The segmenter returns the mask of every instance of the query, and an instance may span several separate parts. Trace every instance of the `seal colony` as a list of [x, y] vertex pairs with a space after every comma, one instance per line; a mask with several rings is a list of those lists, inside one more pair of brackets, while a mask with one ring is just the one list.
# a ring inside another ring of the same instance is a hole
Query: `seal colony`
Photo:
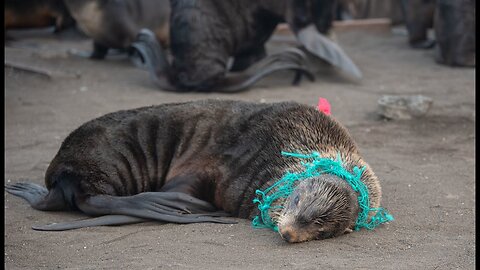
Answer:
[[[307, 54], [302, 50], [309, 51], [308, 55], [318, 57], [359, 79], [363, 76], [360, 71], [339, 45], [327, 37], [331, 30], [335, 0], [233, 0], [229, 1], [219, 0], [194, 1], [190, 0], [170, 0], [169, 36], [171, 59], [163, 46], [157, 42], [153, 33], [147, 29], [142, 29], [131, 46], [140, 57], [157, 87], [163, 90], [178, 92], [194, 91], [205, 92], [237, 92], [245, 90], [264, 77], [279, 70], [295, 70], [294, 84], [299, 84], [303, 75], [313, 82], [314, 76], [308, 67]], [[283, 22], [287, 23], [296, 36], [296, 40], [302, 45], [302, 49], [292, 48], [283, 52], [268, 55], [265, 45], [274, 32], [278, 24]]]
[[[358, 179], [367, 187], [369, 206], [374, 209], [380, 207], [381, 195], [380, 183], [369, 165], [364, 161], [348, 131], [335, 120], [312, 107], [292, 102], [273, 103], [269, 104], [234, 101], [206, 100], [191, 102], [166, 104], [114, 112], [87, 122], [75, 130], [65, 139], [46, 172], [45, 178], [46, 188], [32, 183], [16, 183], [5, 187], [7, 192], [26, 199], [33, 208], [46, 211], [79, 210], [96, 218], [34, 227], [32, 229], [55, 231], [102, 225], [118, 225], [154, 220], [163, 222], [184, 223], [210, 222], [221, 223], [236, 223], [226, 216], [252, 219], [260, 213], [255, 201], [257, 190], [264, 190], [271, 186], [287, 172], [301, 172], [305, 164], [302, 159], [282, 156], [282, 151], [304, 153], [316, 152], [321, 158], [333, 160], [341, 159], [343, 169], [352, 172], [356, 168], [363, 168]], [[275, 201], [268, 212], [283, 239], [289, 242], [297, 242], [334, 237], [353, 230], [360, 211], [357, 192], [344, 179], [334, 174], [325, 173], [312, 176], [296, 183], [293, 192], [288, 196]]]

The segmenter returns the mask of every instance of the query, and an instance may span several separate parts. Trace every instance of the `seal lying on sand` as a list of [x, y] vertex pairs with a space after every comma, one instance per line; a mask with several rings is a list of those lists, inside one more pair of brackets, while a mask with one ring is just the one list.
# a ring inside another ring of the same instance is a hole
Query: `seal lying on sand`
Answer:
[[[282, 151], [316, 151], [322, 158], [333, 159], [340, 157], [346, 170], [356, 167], [364, 168], [359, 178], [368, 190], [368, 202], [372, 208], [380, 207], [381, 189], [378, 179], [360, 155], [354, 142], [344, 127], [330, 117], [312, 107], [291, 102], [262, 104], [234, 101], [206, 100], [202, 101], [159, 105], [111, 113], [85, 123], [67, 137], [46, 172], [45, 180], [47, 188], [31, 183], [18, 183], [6, 186], [6, 191], [27, 200], [33, 208], [41, 210], [62, 210], [77, 209], [87, 214], [100, 217], [78, 221], [32, 227], [38, 230], [65, 230], [96, 225], [116, 225], [153, 220], [178, 223], [213, 222], [224, 223], [235, 223], [223, 217], [228, 216], [250, 219], [259, 214], [259, 210], [253, 201], [256, 196], [256, 190], [268, 188], [287, 171], [294, 172], [302, 170], [302, 159], [282, 157]], [[333, 237], [352, 230], [360, 211], [356, 193], [346, 181], [333, 174], [323, 174], [300, 181], [291, 195], [275, 202], [270, 209], [272, 219], [284, 239], [290, 242], [296, 242]]]

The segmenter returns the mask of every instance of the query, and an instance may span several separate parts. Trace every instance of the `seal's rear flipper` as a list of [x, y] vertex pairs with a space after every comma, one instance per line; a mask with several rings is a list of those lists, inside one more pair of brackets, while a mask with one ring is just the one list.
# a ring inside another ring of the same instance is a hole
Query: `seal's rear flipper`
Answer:
[[14, 184], [5, 186], [5, 190], [9, 193], [27, 200], [33, 208], [40, 210], [66, 210], [72, 207], [65, 201], [64, 197], [73, 198], [75, 206], [85, 213], [102, 217], [71, 222], [60, 223], [31, 227], [36, 230], [49, 231], [58, 231], [74, 229], [85, 227], [108, 225], [119, 225], [144, 222], [150, 220], [175, 223], [197, 223], [206, 222], [230, 224], [236, 223], [235, 221], [221, 218], [230, 215], [217, 209], [210, 203], [181, 192], [150, 192], [142, 193], [132, 196], [115, 196], [105, 195], [85, 196], [75, 192], [65, 195], [65, 191], [57, 186], [49, 191], [44, 187], [33, 183], [16, 183]]
[[307, 26], [296, 31], [297, 40], [304, 46], [307, 51], [317, 56], [342, 70], [343, 71], [354, 76], [355, 78], [360, 79], [362, 78], [362, 74], [358, 68], [353, 62], [346, 54], [339, 45], [334, 42], [327, 37], [318, 32], [315, 25], [311, 24]]
[[5, 185], [5, 190], [9, 193], [16, 196], [20, 197], [24, 199], [34, 208], [38, 210], [51, 211], [65, 210], [68, 209], [68, 206], [64, 199], [64, 195], [62, 191], [58, 188], [54, 188], [49, 191], [44, 187], [33, 183], [28, 183], [17, 183], [9, 185]]

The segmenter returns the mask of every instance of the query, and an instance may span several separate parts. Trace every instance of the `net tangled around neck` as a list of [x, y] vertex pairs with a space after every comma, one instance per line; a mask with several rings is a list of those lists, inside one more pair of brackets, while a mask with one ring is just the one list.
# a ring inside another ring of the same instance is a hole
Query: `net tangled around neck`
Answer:
[[[282, 152], [283, 156], [303, 159], [307, 161], [301, 163], [305, 168], [302, 172], [294, 173], [287, 171], [282, 178], [269, 187], [264, 190], [256, 190], [257, 197], [252, 201], [259, 206], [260, 214], [255, 217], [252, 221], [253, 228], [269, 228], [278, 232], [278, 227], [269, 214], [269, 209], [282, 208], [282, 205], [273, 205], [278, 200], [287, 198], [296, 188], [296, 182], [324, 174], [333, 174], [347, 181], [354, 191], [358, 193], [358, 202], [360, 210], [355, 226], [355, 231], [364, 228], [371, 230], [383, 223], [394, 220], [393, 216], [388, 213], [384, 208], [370, 208], [368, 189], [360, 179], [365, 167], [360, 169], [356, 165], [353, 169], [353, 173], [349, 172], [343, 165], [340, 155], [337, 155], [337, 159], [323, 158], [317, 151], [307, 155], [298, 153]], [[376, 212], [368, 221], [370, 212]]]

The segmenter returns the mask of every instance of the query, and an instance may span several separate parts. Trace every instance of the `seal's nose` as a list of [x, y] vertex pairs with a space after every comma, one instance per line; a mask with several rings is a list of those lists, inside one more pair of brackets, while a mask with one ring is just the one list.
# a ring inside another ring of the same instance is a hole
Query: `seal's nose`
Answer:
[[282, 238], [283, 239], [288, 242], [291, 243], [299, 242], [298, 241], [296, 231], [290, 226], [284, 226], [286, 227], [281, 227], [279, 228], [279, 232]]
[[288, 242], [292, 242], [292, 236], [289, 231], [287, 231], [281, 234], [282, 238]]

